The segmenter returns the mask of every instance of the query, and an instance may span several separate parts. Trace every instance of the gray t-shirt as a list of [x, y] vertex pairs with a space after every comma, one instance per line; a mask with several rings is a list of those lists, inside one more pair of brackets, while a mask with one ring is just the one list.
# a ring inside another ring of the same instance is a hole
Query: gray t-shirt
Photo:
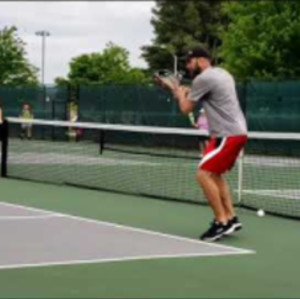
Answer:
[[209, 127], [210, 135], [218, 137], [241, 135], [247, 135], [247, 127], [245, 118], [239, 104], [235, 87], [235, 82], [232, 76], [224, 69], [217, 67], [210, 67], [197, 76], [193, 81], [191, 91], [188, 97], [191, 100], [196, 102], [200, 100], [202, 101], [204, 109], [206, 113]]

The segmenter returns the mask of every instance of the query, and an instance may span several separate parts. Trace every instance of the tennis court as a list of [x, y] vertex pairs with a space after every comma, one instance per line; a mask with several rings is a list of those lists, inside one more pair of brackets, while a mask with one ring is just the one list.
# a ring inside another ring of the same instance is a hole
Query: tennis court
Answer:
[[[80, 298], [243, 298], [298, 298], [300, 293], [298, 256], [300, 248], [299, 233], [300, 221], [271, 215], [278, 214], [293, 218], [300, 217], [300, 200], [299, 183], [300, 176], [299, 159], [296, 154], [276, 156], [266, 153], [269, 146], [265, 142], [260, 153], [246, 154], [230, 175], [229, 180], [234, 191], [240, 216], [244, 224], [244, 230], [217, 243], [198, 242], [198, 235], [206, 228], [212, 217], [203, 195], [193, 179], [199, 157], [197, 151], [186, 148], [179, 150], [174, 142], [181, 138], [176, 131], [163, 136], [163, 142], [167, 139], [168, 144], [162, 143], [157, 134], [144, 135], [138, 132], [140, 137], [125, 136], [130, 144], [122, 142], [121, 130], [112, 135], [106, 134], [104, 143], [96, 128], [86, 129], [84, 139], [77, 142], [68, 141], [61, 127], [42, 130], [46, 124], [35, 124], [36, 136], [33, 140], [20, 140], [17, 136], [18, 123], [11, 123], [7, 162], [7, 178], [1, 178], [0, 229], [0, 280], [1, 298], [47, 298], [51, 297]], [[256, 208], [263, 208], [268, 214], [264, 217], [257, 217]], [[187, 137], [188, 145], [196, 142], [190, 133]]]
[[195, 240], [126, 226], [108, 222], [98, 221], [86, 218], [56, 213], [24, 206], [0, 202], [0, 220], [2, 224], [1, 228], [3, 237], [2, 242], [2, 254], [0, 258], [0, 269], [58, 265], [108, 262], [141, 259], [147, 259], [181, 257], [212, 256], [235, 254], [250, 254], [252, 251], [221, 245], [202, 242]]

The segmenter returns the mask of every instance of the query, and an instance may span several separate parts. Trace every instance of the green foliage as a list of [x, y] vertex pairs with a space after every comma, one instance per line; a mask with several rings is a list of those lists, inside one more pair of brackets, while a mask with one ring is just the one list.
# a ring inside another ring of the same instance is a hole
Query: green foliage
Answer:
[[137, 68], [131, 68], [129, 61], [129, 52], [125, 49], [112, 43], [108, 43], [102, 53], [98, 53], [84, 54], [74, 58], [70, 63], [70, 71], [68, 75], [68, 79], [58, 77], [55, 81], [57, 85], [63, 85], [69, 83], [72, 85], [76, 84], [87, 85], [96, 84], [94, 85], [105, 84], [144, 84], [148, 82], [148, 78], [145, 72]]
[[222, 34], [222, 49], [220, 55], [224, 60], [223, 66], [233, 73], [237, 77], [243, 79], [248, 79], [252, 78], [261, 79], [273, 79], [296, 78], [300, 78], [300, 57], [299, 53], [300, 43], [300, 2], [292, 1], [248, 1], [243, 3], [235, 2], [228, 2], [223, 4], [223, 13], [227, 14], [230, 20], [230, 24]]
[[[202, 43], [209, 47], [212, 51], [214, 56], [217, 56], [217, 51], [221, 43], [219, 36], [221, 28], [227, 19], [221, 13], [221, 6], [220, 2], [214, 1], [181, 1], [165, 0], [163, 1], [156, 1], [156, 6], [153, 10], [153, 17], [151, 22], [154, 28], [155, 38], [152, 44], [142, 47], [143, 53], [142, 55], [148, 63], [151, 70], [166, 69], [172, 69], [173, 61], [171, 53], [181, 56], [185, 51], [186, 47], [196, 44]], [[161, 49], [160, 46], [166, 46], [170, 50]]]
[[17, 35], [17, 27], [9, 27], [11, 28], [4, 27], [4, 29], [0, 30], [0, 85], [5, 86], [35, 85], [37, 85], [38, 81], [37, 76], [37, 69], [27, 61], [26, 56], [25, 48], [25, 44]]
[[149, 72], [146, 70], [141, 69], [137, 68], [132, 68], [127, 72], [127, 76], [126, 80], [131, 84], [148, 84], [146, 85], [152, 84], [152, 78]]
[[55, 84], [58, 86], [64, 86], [69, 84], [69, 82], [66, 78], [60, 77], [56, 77], [55, 80]]

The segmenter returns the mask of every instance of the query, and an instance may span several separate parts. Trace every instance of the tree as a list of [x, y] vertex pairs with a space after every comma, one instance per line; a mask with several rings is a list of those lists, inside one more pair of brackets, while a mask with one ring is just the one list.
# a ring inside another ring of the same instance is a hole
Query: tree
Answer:
[[37, 68], [30, 64], [26, 58], [25, 44], [17, 35], [17, 27], [12, 27], [8, 28], [6, 27], [0, 31], [0, 85], [9, 86], [28, 85], [26, 84], [35, 85], [38, 83], [37, 74]]
[[148, 70], [137, 68], [131, 68], [127, 74], [127, 82], [131, 83], [132, 84], [146, 84], [148, 85], [153, 83], [153, 79]]
[[69, 83], [68, 79], [61, 77], [56, 77], [55, 80], [54, 79], [56, 85], [59, 86], [64, 86], [69, 84]]
[[86, 85], [93, 84], [130, 84], [139, 83], [143, 84], [147, 82], [147, 77], [145, 72], [140, 69], [131, 67], [129, 61], [129, 52], [125, 49], [110, 42], [106, 46], [103, 52], [87, 54], [81, 55], [72, 59], [70, 63], [70, 70], [67, 79], [59, 77], [55, 80], [58, 85], [63, 85], [69, 83], [72, 85], [77, 84], [82, 84]]
[[230, 22], [227, 29], [222, 32], [222, 49], [219, 56], [224, 60], [223, 66], [233, 73], [237, 77], [241, 79], [247, 79], [251, 78], [262, 79], [273, 79], [296, 78], [300, 78], [300, 58], [299, 54], [300, 42], [300, 2], [290, 1], [248, 1], [243, 3], [235, 2], [224, 3], [223, 8], [223, 12], [228, 15]]
[[[221, 14], [221, 4], [217, 1], [188, 1], [158, 0], [156, 6], [153, 10], [153, 16], [151, 22], [154, 28], [155, 37], [151, 45], [142, 47], [143, 54], [142, 55], [148, 63], [151, 70], [166, 69], [172, 69], [173, 61], [171, 53], [181, 56], [185, 51], [187, 46], [202, 43], [209, 47], [212, 51], [214, 56], [217, 56], [217, 51], [221, 43], [219, 35], [221, 27], [227, 22], [227, 18]], [[162, 45], [170, 49], [169, 50], [161, 49]]]

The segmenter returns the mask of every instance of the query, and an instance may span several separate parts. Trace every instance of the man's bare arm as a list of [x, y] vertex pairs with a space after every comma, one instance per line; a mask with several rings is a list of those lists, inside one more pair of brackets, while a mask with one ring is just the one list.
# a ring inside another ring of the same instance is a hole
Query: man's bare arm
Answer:
[[180, 86], [174, 90], [173, 93], [173, 94], [179, 105], [180, 110], [186, 115], [193, 111], [196, 105], [196, 103], [188, 98], [188, 94], [190, 91], [190, 89], [184, 86]]

